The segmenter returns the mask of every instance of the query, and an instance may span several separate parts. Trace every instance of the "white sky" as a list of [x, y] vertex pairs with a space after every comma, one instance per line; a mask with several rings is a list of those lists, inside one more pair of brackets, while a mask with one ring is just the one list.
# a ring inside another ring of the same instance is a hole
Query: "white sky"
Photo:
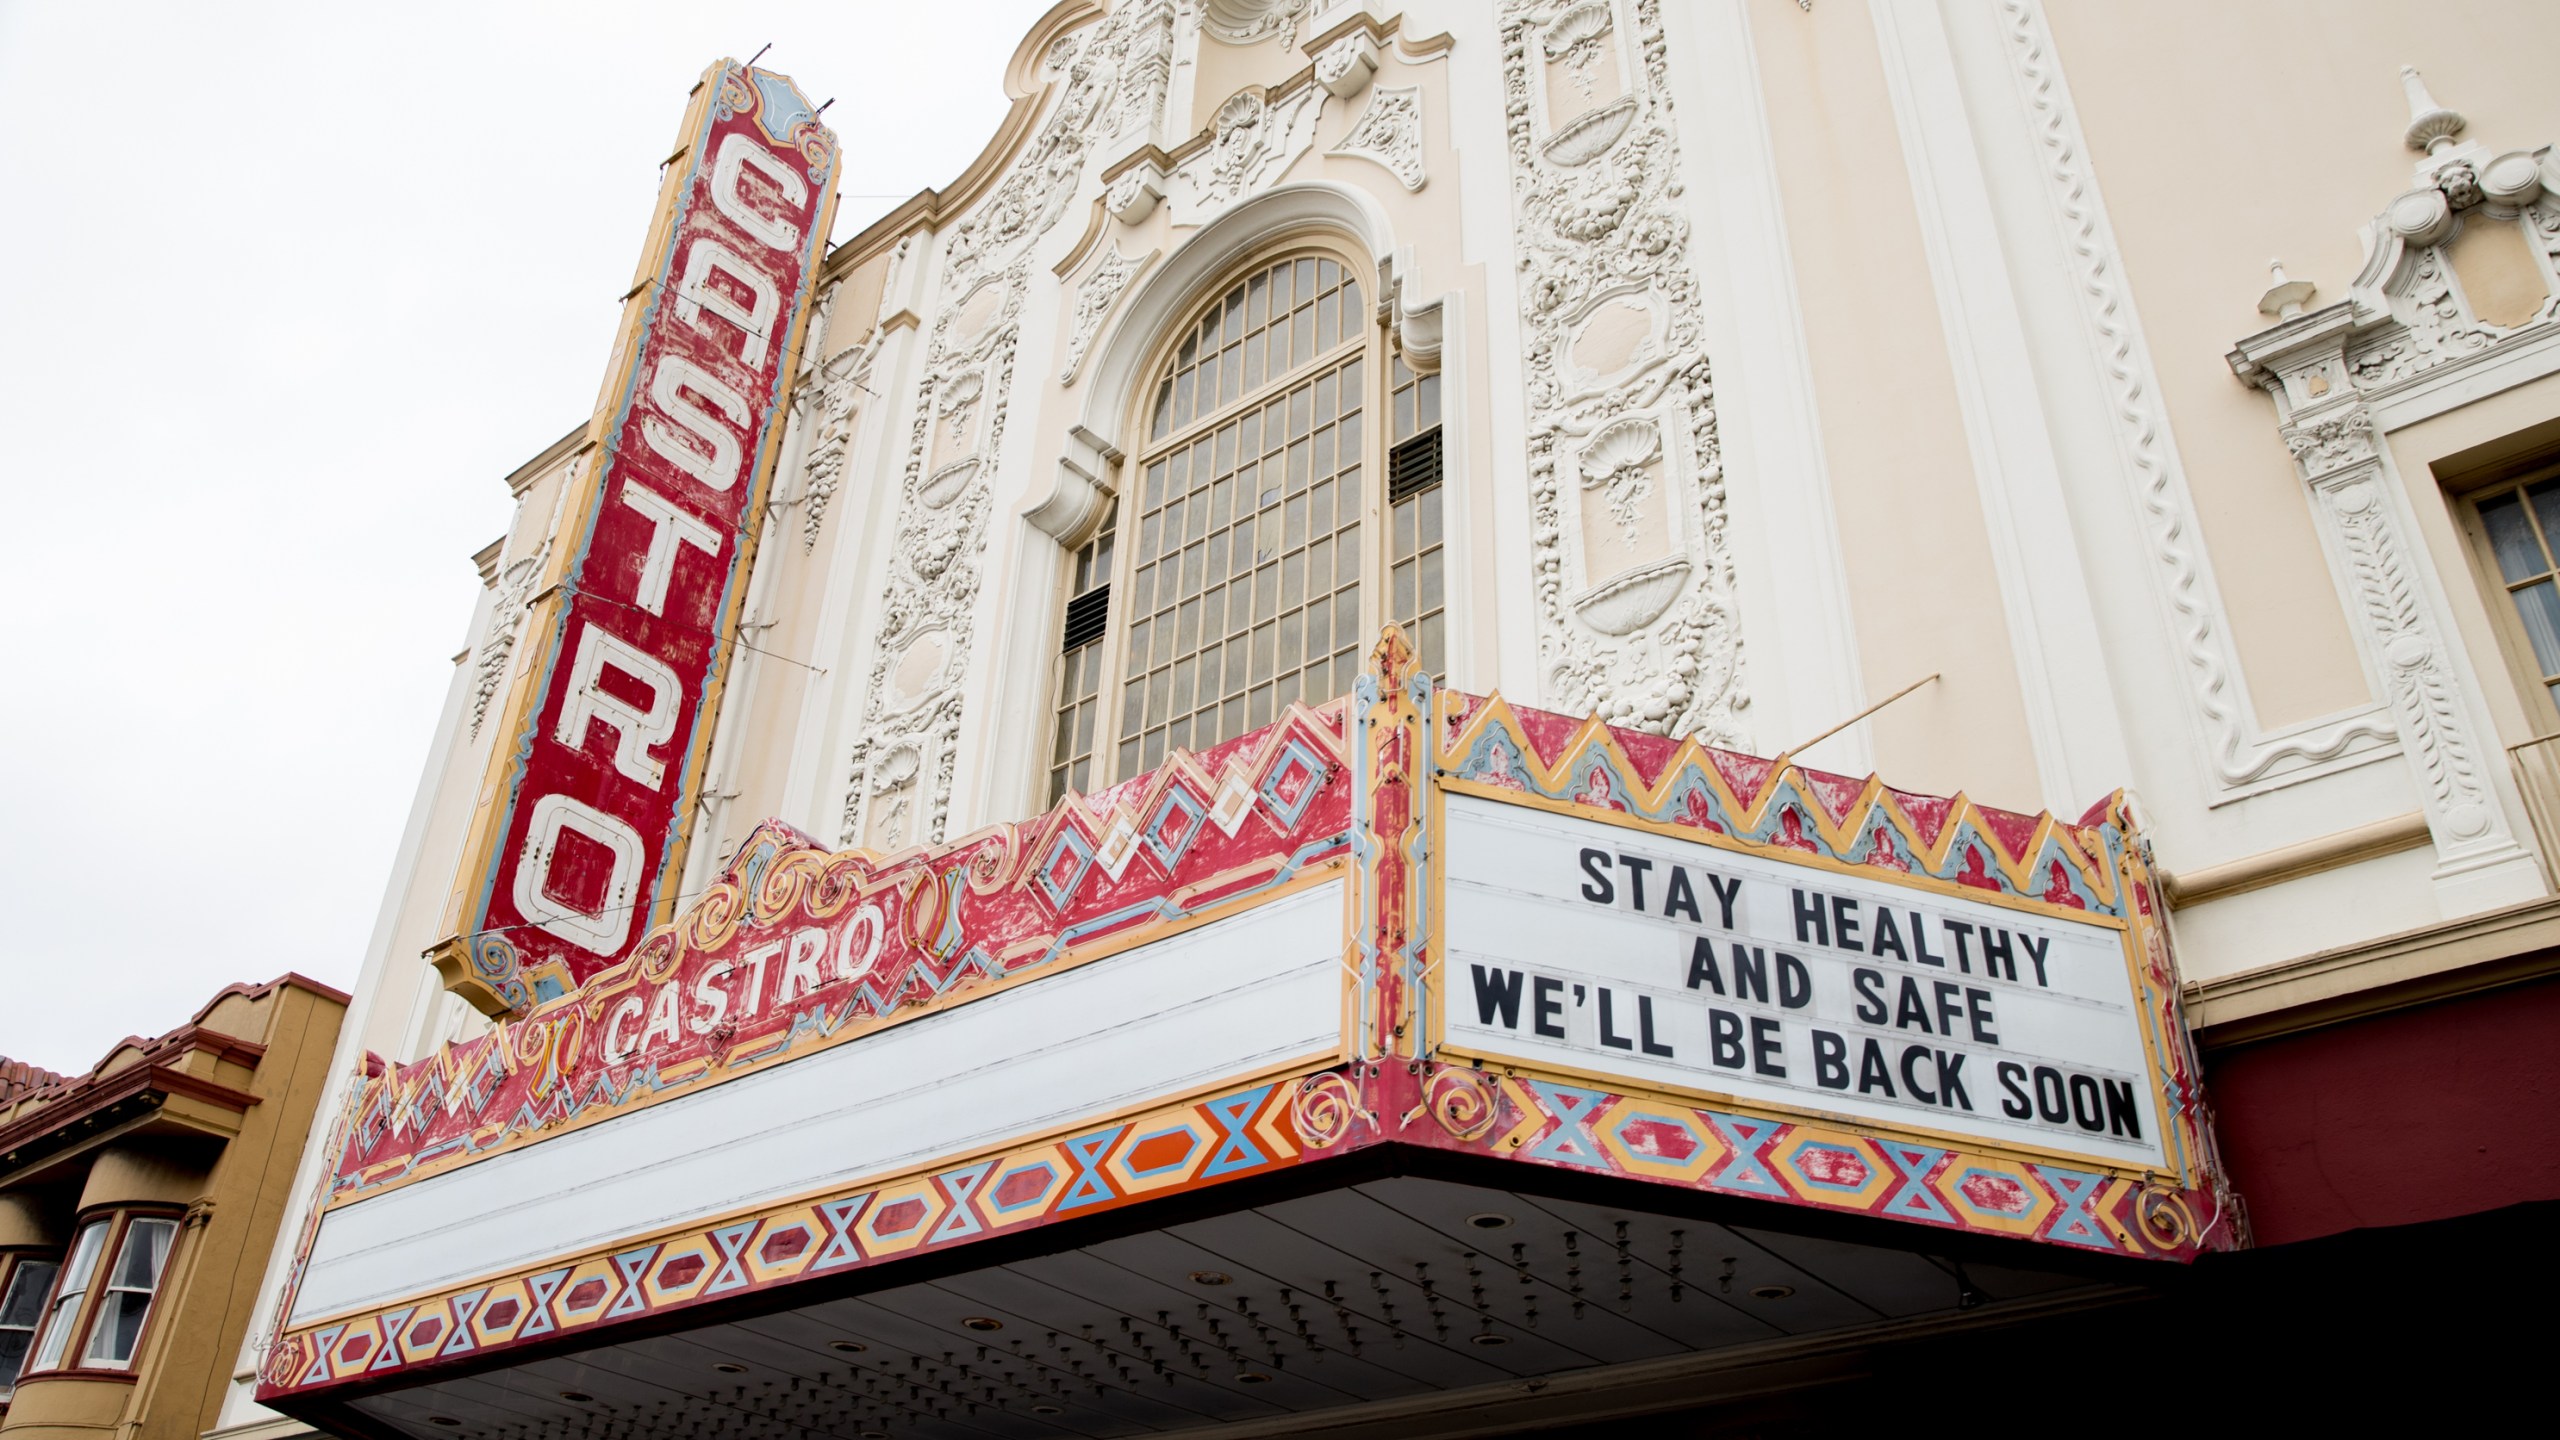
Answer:
[[118, 1039], [180, 1024], [223, 984], [295, 971], [351, 987], [478, 586], [469, 558], [509, 521], [502, 476], [585, 417], [689, 84], [710, 61], [774, 44], [763, 64], [795, 76], [847, 143], [839, 240], [918, 189], [950, 181], [1003, 116], [1002, 67], [1049, 0], [666, 2], [659, 0], [280, 4], [0, 0], [0, 718], [0, 1054], [59, 1070], [87, 1069]]

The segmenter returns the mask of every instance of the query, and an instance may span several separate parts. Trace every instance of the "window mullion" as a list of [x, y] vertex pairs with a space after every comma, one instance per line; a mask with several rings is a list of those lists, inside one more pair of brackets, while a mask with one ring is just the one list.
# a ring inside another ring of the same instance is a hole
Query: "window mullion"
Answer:
[[[1254, 728], [1270, 722], [1283, 697], [1318, 703], [1341, 691], [1338, 629], [1351, 622], [1374, 634], [1385, 613], [1379, 587], [1388, 527], [1383, 495], [1382, 329], [1373, 307], [1360, 303], [1375, 287], [1349, 263], [1317, 249], [1266, 258], [1220, 291], [1157, 362], [1134, 423], [1146, 439], [1125, 466], [1114, 502], [1121, 536], [1110, 567], [1114, 613], [1100, 643], [1091, 789], [1130, 779], [1177, 745], [1195, 752]], [[1249, 418], [1305, 389], [1330, 407], [1309, 426], [1321, 465], [1262, 522], [1255, 494], [1282, 481], [1291, 446]], [[1239, 542], [1273, 553], [1275, 574], [1266, 624], [1255, 624], [1261, 565], [1236, 553]], [[1293, 505], [1316, 518], [1312, 492], [1324, 487], [1322, 534], [1309, 522], [1294, 548], [1282, 537]], [[1363, 417], [1356, 456], [1337, 447], [1345, 408]], [[1309, 572], [1320, 558], [1327, 579], [1305, 579], [1295, 601], [1279, 601], [1292, 568]], [[1138, 592], [1150, 516], [1160, 533], [1143, 603]], [[1355, 555], [1339, 547], [1342, 528], [1355, 519], [1365, 530]], [[1362, 383], [1349, 395], [1336, 388], [1343, 370], [1358, 369]], [[1227, 456], [1218, 437], [1236, 428], [1239, 453]], [[1160, 495], [1148, 485], [1153, 465], [1167, 467]], [[1159, 407], [1180, 426], [1155, 435]], [[1186, 563], [1186, 536], [1196, 532], [1201, 553]], [[1358, 598], [1346, 615], [1341, 590], [1348, 582]], [[1143, 656], [1134, 643], [1143, 624], [1149, 644]]]
[[1096, 792], [1129, 777], [1119, 774], [1118, 763], [1121, 706], [1139, 546], [1136, 493], [1143, 473], [1144, 460], [1124, 461], [1118, 492], [1110, 503], [1119, 508], [1114, 522], [1118, 532], [1111, 569], [1111, 610], [1101, 642], [1097, 690], [1096, 726], [1092, 752]]

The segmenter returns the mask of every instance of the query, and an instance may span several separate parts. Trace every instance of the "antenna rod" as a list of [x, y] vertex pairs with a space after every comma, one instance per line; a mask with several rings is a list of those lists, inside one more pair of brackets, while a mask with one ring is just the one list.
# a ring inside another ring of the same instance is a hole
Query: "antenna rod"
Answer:
[[1928, 684], [1939, 679], [1940, 675], [1934, 672], [1928, 676], [1907, 686], [1882, 700], [1875, 703], [1797, 746], [1782, 753], [1790, 756], [1797, 755], [1874, 714]]

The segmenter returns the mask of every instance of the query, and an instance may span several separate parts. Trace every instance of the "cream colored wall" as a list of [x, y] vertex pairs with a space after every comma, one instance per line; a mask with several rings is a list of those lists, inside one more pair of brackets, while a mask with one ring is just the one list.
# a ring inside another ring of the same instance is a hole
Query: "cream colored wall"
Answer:
[[2370, 696], [2301, 492], [2266, 399], [2234, 381], [2221, 357], [2234, 339], [2273, 323], [2254, 309], [2272, 256], [2322, 287], [2313, 306], [2339, 301], [2362, 261], [2356, 234], [2385, 201], [2409, 187], [2415, 155], [2398, 140], [2409, 119], [2397, 67], [2416, 64], [2440, 100], [2465, 112], [2475, 135], [2548, 137], [2560, 133], [2560, 96], [2549, 83], [2549, 59], [2560, 42], [2560, 9], [2468, 0], [2416, 6], [2393, 0], [2191, 0], [2131, 6], [2101, 0], [2053, 0], [2046, 8], [2122, 250], [2260, 720], [2275, 727], [2362, 704]]
[[829, 324], [818, 348], [822, 364], [867, 339], [874, 330], [889, 266], [889, 251], [885, 249], [850, 268], [834, 282], [834, 298], [829, 309]]
[[1203, 33], [1192, 58], [1191, 103], [1188, 129], [1167, 139], [1174, 142], [1212, 126], [1220, 105], [1246, 85], [1274, 86], [1305, 65], [1305, 56], [1281, 48], [1273, 39], [1247, 45], [1231, 45]]
[[[1809, 13], [1772, 14], [1754, 29], [1819, 411], [1866, 690], [1879, 699], [1935, 672], [1940, 680], [1886, 710], [1874, 722], [1874, 768], [1897, 786], [2030, 810], [2043, 808], [2021, 690], [1939, 316], [1869, 11], [1859, 5], [1818, 5]], [[1764, 736], [1768, 750], [1812, 737]]]

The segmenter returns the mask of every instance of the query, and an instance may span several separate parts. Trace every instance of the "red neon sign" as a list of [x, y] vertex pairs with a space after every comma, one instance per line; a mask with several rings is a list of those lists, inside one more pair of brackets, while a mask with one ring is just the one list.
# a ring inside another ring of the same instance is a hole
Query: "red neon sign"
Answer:
[[492, 1014], [514, 1012], [615, 962], [672, 907], [709, 737], [780, 437], [777, 418], [788, 393], [834, 205], [838, 146], [788, 78], [723, 60], [698, 85], [665, 181], [572, 494], [527, 623], [527, 662], [514, 678], [448, 910], [447, 937], [430, 951], [447, 984]]

